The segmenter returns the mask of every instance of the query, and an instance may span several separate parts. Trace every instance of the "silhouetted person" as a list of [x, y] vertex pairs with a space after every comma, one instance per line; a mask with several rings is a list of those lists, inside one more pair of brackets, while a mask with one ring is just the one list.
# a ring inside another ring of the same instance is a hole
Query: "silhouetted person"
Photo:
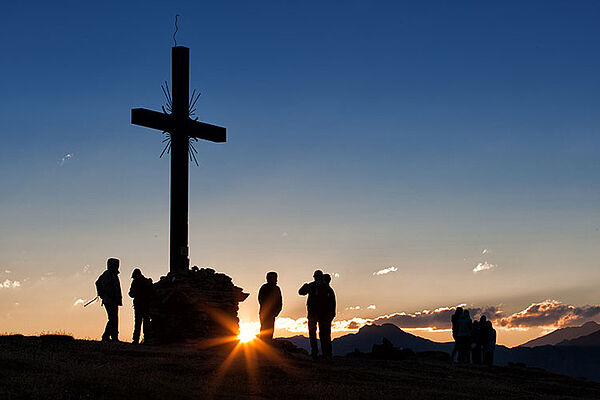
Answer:
[[102, 304], [105, 308], [108, 316], [108, 321], [104, 332], [102, 336], [102, 341], [118, 341], [118, 307], [122, 305], [122, 295], [120, 283], [118, 275], [119, 273], [119, 260], [115, 258], [109, 258], [107, 261], [107, 270], [102, 273], [95, 283], [98, 295], [102, 300]]
[[482, 348], [480, 342], [481, 331], [480, 326], [480, 322], [475, 319], [472, 323], [471, 349], [471, 359], [473, 364], [481, 364], [481, 350]]
[[153, 292], [152, 279], [144, 277], [140, 269], [136, 268], [132, 274], [132, 282], [129, 292], [129, 296], [133, 298], [134, 312], [134, 322], [133, 343], [135, 344], [139, 343], [141, 327], [143, 323], [144, 333], [144, 338], [146, 335], [146, 330], [149, 320], [149, 311], [150, 303]]
[[458, 351], [459, 344], [457, 339], [458, 335], [457, 336], [458, 328], [458, 319], [462, 313], [463, 312], [463, 308], [461, 307], [457, 307], [454, 313], [451, 317], [452, 331], [453, 338], [455, 342], [451, 355], [451, 359], [453, 362]]
[[[308, 295], [307, 302], [307, 312], [309, 336], [311, 348], [311, 356], [315, 359], [318, 355], [318, 347], [316, 334], [317, 330], [317, 325], [319, 325], [319, 332], [322, 341], [323, 339], [323, 334], [329, 332], [330, 336], [330, 323], [324, 323], [325, 319], [323, 317], [322, 304], [323, 302], [321, 297], [320, 297], [323, 292], [323, 272], [320, 270], [316, 270], [313, 275], [314, 281], [309, 283], [305, 283], [299, 290], [299, 295]], [[327, 325], [329, 328], [323, 326]]]
[[464, 310], [460, 316], [457, 321], [457, 334], [458, 356], [458, 361], [462, 363], [470, 363], [470, 347], [472, 332], [472, 322], [468, 310]]
[[331, 325], [336, 313], [336, 303], [335, 294], [330, 285], [331, 279], [330, 274], [324, 274], [322, 280], [317, 286], [318, 314], [319, 336], [321, 343], [322, 353], [325, 358], [332, 358], [331, 330]]
[[482, 359], [483, 355], [484, 347], [487, 342], [489, 335], [489, 331], [487, 323], [487, 317], [484, 315], [482, 315], [478, 323], [479, 328], [479, 332], [474, 338], [474, 344], [478, 349], [480, 354], [478, 360], [477, 358], [477, 363], [482, 363]]
[[277, 285], [277, 280], [278, 276], [276, 272], [268, 272], [266, 277], [267, 282], [261, 286], [258, 295], [258, 299], [260, 307], [259, 313], [259, 317], [261, 325], [260, 332], [260, 338], [266, 341], [271, 341], [273, 338], [275, 320], [282, 308], [282, 296], [280, 288]]
[[483, 364], [488, 365], [493, 365], [494, 352], [496, 343], [496, 332], [492, 325], [491, 321], [485, 321], [487, 334], [485, 343], [483, 345]]

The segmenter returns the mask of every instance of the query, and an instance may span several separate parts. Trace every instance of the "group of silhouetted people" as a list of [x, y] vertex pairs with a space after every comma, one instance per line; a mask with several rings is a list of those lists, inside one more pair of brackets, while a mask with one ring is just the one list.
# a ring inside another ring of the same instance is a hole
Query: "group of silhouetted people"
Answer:
[[492, 365], [496, 341], [496, 332], [491, 323], [484, 314], [478, 320], [472, 320], [468, 311], [461, 307], [457, 307], [451, 318], [452, 326], [452, 333], [455, 341], [455, 345], [451, 355], [453, 361], [458, 354], [457, 362], [462, 363], [467, 363]]
[[[335, 294], [330, 285], [331, 276], [317, 269], [313, 275], [314, 281], [304, 284], [299, 291], [299, 295], [307, 295], [308, 326], [312, 355], [315, 359], [318, 355], [317, 328], [321, 344], [322, 353], [325, 358], [332, 358], [331, 335], [331, 325], [336, 313], [336, 305]], [[115, 258], [108, 258], [107, 263], [107, 269], [100, 276], [95, 283], [98, 297], [101, 299], [107, 313], [108, 319], [102, 338], [103, 341], [118, 341], [118, 308], [123, 305], [121, 287], [119, 277], [119, 260]], [[283, 303], [281, 291], [277, 284], [278, 276], [276, 272], [268, 272], [266, 276], [266, 283], [262, 285], [258, 294], [260, 327], [260, 338], [266, 342], [272, 341], [276, 318], [282, 310]], [[140, 335], [143, 327], [145, 333], [150, 319], [150, 305], [153, 293], [153, 280], [144, 276], [139, 268], [135, 268], [131, 276], [132, 280], [129, 295], [133, 299], [134, 311], [134, 329], [132, 342], [136, 344], [140, 342]]]
[[[312, 358], [318, 357], [317, 329], [318, 329], [323, 357], [328, 359], [332, 358], [331, 333], [331, 325], [336, 313], [336, 305], [335, 294], [330, 285], [331, 279], [330, 274], [325, 274], [320, 270], [316, 270], [313, 275], [314, 280], [303, 285], [299, 290], [300, 295], [307, 296], [308, 327]], [[261, 327], [260, 332], [260, 338], [266, 341], [271, 341], [273, 337], [275, 319], [282, 309], [282, 295], [277, 283], [277, 272], [269, 272], [266, 277], [267, 281], [259, 290], [258, 299], [260, 307], [259, 315]]]
[[[98, 297], [102, 300], [102, 304], [107, 312], [108, 320], [102, 337], [102, 341], [113, 341], [118, 342], [118, 307], [123, 305], [122, 300], [122, 295], [119, 277], [119, 260], [115, 258], [109, 258], [107, 261], [107, 270], [102, 273], [95, 283]], [[133, 299], [134, 309], [134, 324], [133, 343], [139, 343], [142, 324], [145, 330], [149, 320], [149, 311], [153, 288], [152, 283], [152, 279], [144, 277], [140, 269], [134, 268], [132, 275], [132, 280], [129, 295]]]
[[[317, 335], [318, 329], [323, 358], [329, 359], [332, 357], [331, 326], [336, 313], [336, 296], [330, 285], [331, 276], [317, 269], [313, 275], [314, 280], [301, 286], [298, 293], [303, 296], [308, 296], [307, 303], [308, 330], [312, 357], [317, 358], [319, 353]], [[458, 354], [457, 362], [462, 363], [485, 364], [492, 365], [496, 341], [496, 331], [484, 314], [477, 320], [472, 320], [468, 310], [458, 306], [451, 318], [453, 336], [455, 343], [451, 356], [453, 361]], [[119, 259], [109, 258], [107, 262], [107, 268], [96, 281], [97, 294], [106, 310], [108, 320], [102, 337], [102, 341], [118, 341], [118, 307], [123, 306], [119, 274]], [[282, 310], [283, 302], [281, 291], [277, 284], [278, 276], [276, 272], [267, 272], [266, 283], [261, 286], [258, 293], [260, 328], [260, 339], [266, 342], [272, 341], [276, 318]], [[140, 269], [135, 267], [131, 276], [132, 280], [129, 295], [133, 299], [134, 311], [134, 321], [133, 343], [139, 343], [142, 327], [146, 330], [150, 317], [150, 304], [153, 293], [152, 279], [144, 277]]]

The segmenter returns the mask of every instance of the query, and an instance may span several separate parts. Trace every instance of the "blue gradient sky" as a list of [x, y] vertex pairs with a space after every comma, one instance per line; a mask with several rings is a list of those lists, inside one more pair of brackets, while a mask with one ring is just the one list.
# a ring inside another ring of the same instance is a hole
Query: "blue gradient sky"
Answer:
[[[242, 320], [256, 320], [256, 291], [268, 270], [277, 269], [286, 300], [284, 316], [301, 317], [304, 300], [295, 293], [317, 265], [341, 275], [333, 281], [339, 295], [339, 318], [372, 317], [401, 311], [410, 312], [465, 303], [481, 306], [502, 304], [509, 314], [548, 298], [575, 305], [598, 304], [600, 219], [600, 28], [599, 2], [393, 2], [206, 2], [8, 3], [0, 16], [0, 115], [2, 138], [0, 149], [0, 260], [1, 280], [21, 281], [21, 287], [0, 290], [0, 321], [5, 330], [43, 331], [30, 296], [47, 296], [53, 315], [69, 315], [67, 329], [80, 335], [99, 336], [99, 324], [100, 310], [73, 315], [70, 299], [93, 297], [93, 281], [110, 255], [122, 258], [122, 285], [127, 287], [132, 266], [140, 266], [155, 280], [168, 269], [168, 160], [159, 158], [161, 134], [129, 124], [131, 107], [159, 108], [164, 102], [159, 84], [169, 79], [174, 14], [181, 14], [177, 43], [191, 47], [191, 84], [202, 92], [197, 113], [202, 120], [228, 127], [228, 144], [199, 144], [201, 167], [191, 169], [190, 242], [192, 263], [226, 272], [253, 295], [242, 307]], [[484, 260], [497, 267], [475, 274], [472, 269]], [[399, 270], [381, 277], [371, 273], [391, 265]], [[378, 309], [358, 312], [346, 307], [376, 304]], [[55, 284], [45, 289], [40, 278]]]

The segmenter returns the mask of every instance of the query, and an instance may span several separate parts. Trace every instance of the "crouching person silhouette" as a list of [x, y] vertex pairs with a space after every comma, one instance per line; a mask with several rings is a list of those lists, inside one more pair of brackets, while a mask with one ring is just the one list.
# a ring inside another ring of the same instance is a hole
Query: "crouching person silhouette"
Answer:
[[265, 341], [272, 341], [274, 330], [275, 320], [281, 311], [282, 307], [282, 297], [280, 289], [277, 285], [278, 276], [276, 272], [268, 272], [266, 276], [267, 282], [261, 286], [258, 295], [258, 299], [260, 307], [259, 313], [259, 317], [261, 325], [260, 330], [260, 338]]
[[150, 318], [149, 311], [150, 303], [153, 292], [152, 279], [144, 277], [140, 269], [136, 268], [132, 274], [132, 282], [129, 292], [129, 296], [133, 298], [134, 312], [134, 330], [132, 343], [136, 344], [139, 343], [140, 336], [142, 325], [144, 330], [144, 338], [146, 335], [146, 330]]
[[122, 305], [122, 296], [120, 282], [118, 275], [119, 273], [119, 260], [115, 258], [109, 258], [107, 261], [107, 270], [102, 273], [95, 283], [98, 296], [102, 299], [102, 304], [105, 308], [107, 313], [108, 319], [104, 332], [102, 336], [102, 341], [118, 341], [118, 307]]

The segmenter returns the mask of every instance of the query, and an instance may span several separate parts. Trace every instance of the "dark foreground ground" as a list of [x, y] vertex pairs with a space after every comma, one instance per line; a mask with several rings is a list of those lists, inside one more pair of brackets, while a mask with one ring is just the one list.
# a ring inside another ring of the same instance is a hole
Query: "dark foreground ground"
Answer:
[[280, 399], [440, 399], [450, 398], [479, 399], [556, 399], [579, 398], [600, 399], [600, 383], [558, 375], [537, 369], [520, 367], [489, 367], [459, 366], [425, 357], [399, 361], [387, 361], [351, 357], [337, 358], [330, 362], [319, 361], [314, 362], [302, 354], [270, 349], [255, 342], [237, 347], [230, 345], [202, 349], [192, 346], [163, 348], [71, 340], [59, 337], [28, 337], [2, 336], [0, 340], [0, 399], [192, 399], [214, 398], [219, 399], [257, 398]]

